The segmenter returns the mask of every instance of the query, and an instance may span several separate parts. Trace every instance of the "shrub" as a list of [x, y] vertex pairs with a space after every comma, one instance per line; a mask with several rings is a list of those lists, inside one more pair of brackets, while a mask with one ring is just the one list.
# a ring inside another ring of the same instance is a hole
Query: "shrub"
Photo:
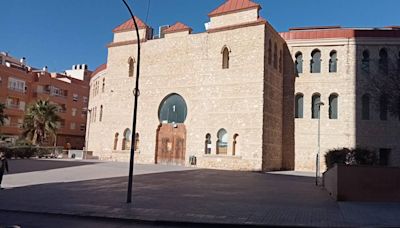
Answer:
[[346, 164], [348, 154], [352, 151], [351, 150], [347, 148], [342, 148], [340, 149], [335, 149], [328, 151], [325, 155], [325, 162], [328, 170], [334, 166], [334, 164]]
[[350, 149], [346, 148], [343, 148], [339, 149], [335, 149], [328, 151], [325, 155], [325, 160], [327, 169], [328, 169], [332, 168], [335, 164], [358, 165], [373, 165], [377, 164], [377, 157], [375, 152], [367, 149], [360, 148]]

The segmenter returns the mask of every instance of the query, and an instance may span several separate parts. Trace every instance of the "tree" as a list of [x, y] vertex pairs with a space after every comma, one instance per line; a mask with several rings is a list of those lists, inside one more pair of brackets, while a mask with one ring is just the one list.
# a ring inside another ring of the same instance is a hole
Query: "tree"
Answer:
[[0, 126], [3, 126], [5, 122], [5, 118], [6, 119], [8, 118], [6, 114], [4, 114], [5, 105], [6, 104], [0, 103]]
[[57, 114], [59, 107], [56, 105], [52, 104], [48, 101], [38, 100], [37, 102], [32, 104], [28, 107], [24, 118], [23, 129], [23, 136], [32, 142], [33, 145], [41, 145], [50, 137], [55, 137], [58, 129], [58, 125], [61, 118]]
[[[363, 68], [363, 74], [367, 76], [366, 79], [368, 80], [367, 85], [367, 89], [375, 99], [375, 102], [377, 109], [381, 108], [381, 103], [385, 103], [387, 109], [390, 114], [396, 117], [400, 118], [400, 53], [396, 52], [396, 53], [389, 49], [389, 50], [382, 48], [379, 53], [379, 57], [373, 61], [370, 62], [375, 66], [373, 67], [369, 67], [369, 61], [368, 66]], [[366, 65], [364, 62], [363, 64], [365, 67]]]

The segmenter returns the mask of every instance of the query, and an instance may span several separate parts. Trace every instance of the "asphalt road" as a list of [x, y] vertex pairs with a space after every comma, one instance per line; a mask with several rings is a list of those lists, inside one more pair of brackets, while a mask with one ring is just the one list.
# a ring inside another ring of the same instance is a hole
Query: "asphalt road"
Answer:
[[10, 159], [8, 160], [9, 170], [9, 174], [13, 174], [29, 172], [41, 171], [71, 167], [81, 166], [94, 164], [94, 162], [69, 161], [55, 160], [57, 159], [51, 160], [29, 159]]

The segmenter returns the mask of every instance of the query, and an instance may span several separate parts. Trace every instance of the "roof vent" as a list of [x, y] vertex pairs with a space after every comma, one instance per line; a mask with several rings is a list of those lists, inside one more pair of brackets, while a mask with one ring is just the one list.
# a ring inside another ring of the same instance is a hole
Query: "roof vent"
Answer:
[[24, 57], [20, 59], [20, 63], [23, 65], [27, 64], [26, 63], [26, 58]]
[[43, 67], [43, 72], [48, 72], [48, 67], [46, 66]]

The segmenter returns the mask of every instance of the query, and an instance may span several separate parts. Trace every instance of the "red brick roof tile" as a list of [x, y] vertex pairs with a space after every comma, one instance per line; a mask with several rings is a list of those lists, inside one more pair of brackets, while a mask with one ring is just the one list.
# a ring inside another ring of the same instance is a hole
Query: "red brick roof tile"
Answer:
[[[113, 31], [114, 33], [119, 32], [134, 30], [135, 30], [135, 28], [134, 24], [133, 19], [130, 19], [128, 20], [122, 24], [116, 27]], [[135, 19], [137, 23], [139, 29], [149, 28], [148, 27], [140, 18], [139, 18], [135, 16]]]
[[166, 34], [171, 33], [186, 31], [189, 31], [189, 34], [192, 30], [193, 29], [188, 26], [180, 22], [178, 22], [176, 23], [164, 31]]
[[107, 69], [107, 64], [103, 64], [98, 67], [96, 69], [91, 75], [91, 77], [93, 77], [104, 70]]
[[258, 8], [261, 9], [261, 6], [249, 0], [227, 0], [226, 2], [214, 10], [210, 13], [207, 15], [210, 17], [216, 16], [220, 15], [234, 12], [246, 9], [254, 8]]

